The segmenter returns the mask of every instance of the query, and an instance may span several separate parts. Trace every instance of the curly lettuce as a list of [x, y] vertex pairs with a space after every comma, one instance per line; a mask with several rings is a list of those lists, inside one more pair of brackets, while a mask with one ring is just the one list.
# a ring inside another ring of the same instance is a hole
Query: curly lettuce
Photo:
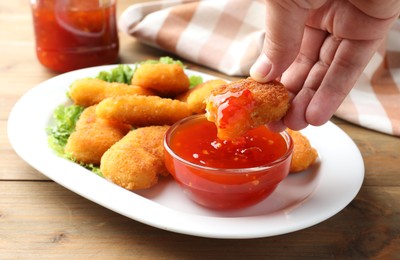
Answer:
[[192, 88], [202, 83], [204, 82], [202, 81], [204, 81], [202, 77], [197, 75], [191, 75], [190, 77], [189, 75], [190, 87], [191, 88]]
[[47, 128], [48, 140], [49, 145], [58, 155], [64, 156], [64, 149], [69, 137], [74, 130], [76, 123], [84, 109], [84, 107], [73, 105], [68, 106], [60, 105], [54, 110], [53, 115], [55, 121], [55, 125]]
[[172, 58], [167, 56], [165, 57], [160, 57], [160, 59], [158, 60], [154, 60], [150, 59], [139, 63], [140, 64], [156, 64], [160, 63], [165, 64], [177, 64], [183, 68], [184, 69], [185, 67], [183, 63], [179, 60], [175, 60]]
[[133, 69], [128, 65], [118, 65], [118, 66], [114, 68], [109, 71], [101, 71], [96, 77], [96, 78], [109, 82], [115, 82], [128, 84], [130, 83], [133, 76], [135, 70]]
[[[84, 109], [84, 107], [76, 105], [71, 105], [67, 106], [61, 105], [54, 110], [53, 115], [55, 121], [55, 125], [47, 128], [48, 140], [49, 147], [55, 151], [59, 156], [75, 162], [74, 158], [69, 154], [65, 152], [65, 147], [67, 143], [69, 137], [75, 129], [78, 120]], [[98, 175], [102, 176], [101, 172], [99, 167], [92, 164], [86, 164], [78, 163], [82, 166], [90, 170]]]

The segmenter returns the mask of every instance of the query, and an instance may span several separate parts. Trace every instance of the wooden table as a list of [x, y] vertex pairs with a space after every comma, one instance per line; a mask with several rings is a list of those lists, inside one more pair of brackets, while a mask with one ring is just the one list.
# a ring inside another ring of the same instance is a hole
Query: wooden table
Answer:
[[[81, 259], [95, 258], [180, 259], [212, 259], [263, 258], [302, 258], [306, 259], [333, 258], [364, 259], [369, 258], [400, 259], [400, 139], [356, 126], [338, 119], [331, 120], [352, 138], [359, 148], [365, 161], [366, 173], [364, 184], [356, 198], [341, 212], [320, 224], [297, 232], [273, 237], [243, 240], [210, 239], [178, 234], [158, 229], [132, 220], [100, 206], [64, 188], [46, 177], [19, 158], [10, 145], [6, 133], [7, 119], [13, 104], [30, 88], [56, 74], [47, 70], [38, 63], [34, 50], [33, 28], [29, 3], [25, 0], [1, 1], [0, 6], [0, 207], [0, 259], [76, 258]], [[120, 63], [132, 63], [145, 59], [158, 57], [166, 53], [139, 44], [133, 39], [124, 35], [120, 35], [121, 44]], [[119, 13], [134, 1], [124, 1], [120, 0], [117, 7]], [[220, 74], [189, 63], [189, 68], [194, 68], [216, 75]], [[28, 125], [24, 131], [29, 131]]]

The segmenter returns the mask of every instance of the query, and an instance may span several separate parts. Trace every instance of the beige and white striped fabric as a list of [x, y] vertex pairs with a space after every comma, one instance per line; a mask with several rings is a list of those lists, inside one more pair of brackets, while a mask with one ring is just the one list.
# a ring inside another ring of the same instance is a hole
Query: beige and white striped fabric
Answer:
[[[228, 75], [247, 76], [250, 67], [261, 52], [264, 36], [265, 5], [262, 0], [165, 0], [147, 2], [133, 5], [126, 9], [119, 18], [119, 26], [120, 30], [151, 46], [165, 50], [182, 58], [214, 69]], [[353, 89], [335, 115], [350, 122], [378, 131], [393, 135], [400, 136], [400, 20], [398, 20], [388, 35], [387, 41], [372, 59]]]
[[385, 133], [393, 135], [400, 136], [400, 20], [398, 20], [388, 34], [386, 42], [373, 57], [350, 93], [334, 115], [356, 124]]

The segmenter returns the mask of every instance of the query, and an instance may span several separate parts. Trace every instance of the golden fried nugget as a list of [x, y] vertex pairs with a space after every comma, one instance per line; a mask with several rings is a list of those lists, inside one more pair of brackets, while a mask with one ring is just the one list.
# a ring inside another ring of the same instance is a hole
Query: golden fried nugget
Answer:
[[171, 125], [177, 121], [190, 115], [192, 115], [187, 103], [176, 100], [154, 96], [143, 96], [132, 95], [126, 96], [108, 98], [100, 102], [97, 107], [96, 112], [97, 116], [107, 119], [120, 121], [131, 125], [137, 127], [156, 125]]
[[122, 144], [117, 143], [104, 153], [100, 165], [100, 169], [104, 177], [117, 185], [129, 190], [136, 190], [149, 188], [158, 183], [158, 176], [157, 169], [153, 165], [157, 164], [158, 159], [145, 150], [139, 147], [131, 146], [129, 142], [129, 133], [124, 140]]
[[119, 186], [129, 190], [134, 190], [150, 188], [157, 183], [160, 175], [168, 175], [164, 162], [164, 156], [163, 139], [166, 132], [170, 126], [150, 126], [133, 130], [109, 149], [102, 157], [100, 167], [103, 176]]
[[164, 176], [170, 175], [166, 168], [164, 162], [164, 148], [163, 144], [164, 136], [166, 132], [170, 126], [165, 125], [163, 126], [153, 126], [137, 128], [134, 132], [136, 139], [137, 144], [158, 158], [161, 163], [159, 167], [158, 173]]
[[155, 64], [143, 64], [138, 67], [133, 76], [131, 81], [132, 85], [137, 85], [142, 87], [148, 89], [154, 90], [159, 95], [163, 97], [173, 97], [182, 93], [188, 90], [190, 85], [190, 82], [188, 77], [185, 73], [182, 67], [177, 64], [168, 64], [159, 63]]
[[221, 79], [212, 79], [214, 80], [209, 80], [196, 86], [182, 94], [176, 97], [176, 99], [181, 100], [179, 101], [187, 102], [192, 113], [197, 114], [204, 113], [206, 107], [205, 100], [210, 94], [212, 90], [219, 86], [227, 83], [227, 82]]
[[143, 88], [139, 86], [129, 85], [126, 84], [113, 82], [114, 83], [107, 82], [99, 79], [91, 78], [86, 78], [74, 81], [70, 87], [69, 94], [74, 103], [78, 105], [86, 107], [97, 104], [102, 100], [108, 97], [112, 97], [124, 95], [143, 95], [147, 96], [152, 95], [157, 95], [149, 89]]
[[75, 160], [81, 163], [99, 165], [101, 157], [105, 151], [109, 149], [112, 145], [123, 137], [131, 128], [131, 126], [123, 123], [97, 118], [95, 114], [95, 106], [91, 106], [84, 110], [77, 122], [75, 130], [70, 136], [65, 148], [65, 153], [71, 156]]
[[206, 116], [209, 121], [215, 122], [218, 130], [218, 138], [225, 140], [233, 140], [241, 136], [251, 129], [267, 123], [281, 119], [286, 113], [289, 107], [289, 95], [287, 90], [282, 84], [277, 81], [273, 81], [265, 83], [261, 83], [257, 82], [251, 78], [247, 78], [220, 86], [214, 89], [206, 100]]
[[301, 132], [288, 129], [286, 130], [292, 138], [294, 143], [293, 154], [290, 169], [290, 173], [299, 172], [305, 170], [311, 166], [315, 162], [318, 157], [318, 154], [315, 148], [312, 147], [309, 141]]

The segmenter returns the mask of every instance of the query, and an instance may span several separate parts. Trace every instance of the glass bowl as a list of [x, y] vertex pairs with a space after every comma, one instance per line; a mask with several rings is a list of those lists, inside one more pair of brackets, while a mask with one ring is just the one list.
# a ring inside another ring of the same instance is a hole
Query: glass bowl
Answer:
[[[262, 130], [266, 135], [264, 139], [271, 143], [279, 143], [282, 147], [280, 154], [275, 156], [271, 161], [254, 166], [241, 167], [236, 164], [238, 157], [234, 155], [224, 154], [219, 157], [215, 154], [221, 151], [220, 147], [226, 143], [216, 137], [216, 128], [214, 123], [208, 122], [204, 115], [196, 115], [185, 118], [171, 126], [164, 137], [165, 163], [168, 170], [187, 196], [195, 202], [207, 208], [225, 210], [244, 208], [255, 204], [267, 198], [276, 188], [281, 181], [288, 175], [293, 151], [293, 141], [287, 132], [276, 133], [270, 132], [266, 126]], [[260, 153], [253, 145], [250, 149], [239, 151], [239, 158], [242, 151], [257, 151], [257, 158], [263, 159], [270, 156], [264, 151]], [[205, 154], [210, 162], [213, 161], [215, 165], [209, 164], [199, 158], [199, 154]], [[210, 147], [212, 151], [197, 147], [199, 145]], [[267, 135], [271, 135], [275, 141], [271, 141]]]

